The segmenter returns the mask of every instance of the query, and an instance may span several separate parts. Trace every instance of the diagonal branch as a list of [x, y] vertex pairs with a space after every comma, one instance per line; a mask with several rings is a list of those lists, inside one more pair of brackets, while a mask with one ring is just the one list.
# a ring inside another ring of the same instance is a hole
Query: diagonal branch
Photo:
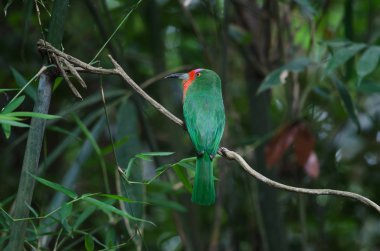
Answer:
[[[118, 63], [109, 55], [111, 61], [115, 67], [114, 69], [106, 69], [92, 66], [78, 59], [56, 49], [46, 41], [40, 40], [38, 43], [38, 49], [43, 52], [50, 54], [58, 58], [57, 63], [60, 60], [64, 62], [70, 73], [74, 68], [76, 71], [107, 75], [118, 75], [124, 79], [126, 83], [130, 85], [135, 91], [145, 99], [159, 111], [175, 123], [185, 129], [185, 125], [183, 121], [174, 115], [151, 97], [138, 85], [134, 82]], [[371, 200], [361, 195], [352, 192], [328, 189], [311, 189], [295, 187], [286, 185], [272, 180], [255, 171], [239, 154], [224, 147], [221, 147], [218, 152], [223, 157], [230, 160], [234, 160], [249, 174], [264, 183], [275, 188], [292, 192], [316, 195], [334, 195], [353, 199], [375, 209], [380, 213], [380, 206]], [[74, 77], [78, 78], [77, 74], [74, 73]], [[68, 64], [72, 64], [72, 66], [68, 66]]]

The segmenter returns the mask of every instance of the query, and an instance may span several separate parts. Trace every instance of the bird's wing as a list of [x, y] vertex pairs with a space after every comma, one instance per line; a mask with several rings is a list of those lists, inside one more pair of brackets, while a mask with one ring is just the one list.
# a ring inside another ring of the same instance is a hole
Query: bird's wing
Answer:
[[225, 121], [225, 117], [223, 105], [223, 101], [214, 96], [208, 95], [198, 95], [194, 97], [187, 97], [183, 106], [185, 120], [188, 132], [193, 143], [197, 151], [200, 152], [204, 151], [210, 154], [216, 154], [223, 133]]

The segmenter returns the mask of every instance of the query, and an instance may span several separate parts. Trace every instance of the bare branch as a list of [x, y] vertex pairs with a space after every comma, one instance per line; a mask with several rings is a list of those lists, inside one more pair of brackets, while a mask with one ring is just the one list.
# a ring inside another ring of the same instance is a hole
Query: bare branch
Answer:
[[143, 90], [131, 79], [117, 62], [113, 59], [111, 55], [108, 55], [115, 67], [115, 72], [117, 72], [133, 89], [145, 99], [158, 110], [166, 116], [175, 123], [184, 128], [184, 124], [182, 120], [178, 118], [152, 98]]
[[64, 64], [65, 64], [72, 75], [76, 78], [83, 88], [87, 88], [87, 87], [84, 81], [77, 71], [74, 66], [70, 64], [67, 60], [63, 58], [62, 60]]
[[[68, 70], [78, 79], [78, 71], [105, 75], [119, 75], [139, 94], [164, 115], [181, 127], [186, 130], [184, 122], [169, 111], [147, 94], [140, 86], [135, 83], [115, 60], [114, 60], [110, 54], [109, 57], [115, 67], [114, 69], [106, 69], [99, 67], [95, 67], [83, 62], [78, 59], [56, 49], [46, 41], [40, 40], [38, 43], [38, 47], [40, 51], [51, 54], [56, 60], [57, 66], [66, 80], [67, 76], [64, 68], [60, 65], [59, 58], [64, 62]], [[218, 152], [224, 158], [236, 161], [247, 173], [264, 183], [270, 186], [280, 189], [292, 192], [316, 195], [335, 195], [353, 199], [375, 209], [380, 213], [380, 206], [366, 197], [352, 192], [328, 189], [309, 189], [290, 186], [274, 181], [264, 176], [253, 169], [240, 155], [233, 151], [231, 151], [224, 147], [221, 147]]]
[[62, 67], [58, 58], [54, 53], [53, 55], [52, 55], [56, 64], [56, 65], [61, 73], [61, 74], [67, 83], [69, 87], [76, 97], [83, 99], [79, 92], [78, 91], [72, 83], [67, 75], [65, 71]]
[[272, 180], [264, 176], [256, 171], [249, 165], [247, 163], [240, 155], [233, 151], [231, 151], [224, 147], [221, 147], [218, 152], [222, 156], [230, 160], [234, 160], [246, 171], [252, 176], [266, 184], [273, 187], [284, 190], [292, 192], [308, 194], [317, 195], [332, 195], [341, 196], [357, 200], [367, 205], [376, 209], [380, 214], [380, 206], [376, 204], [376, 203], [365, 197], [355, 193], [344, 191], [328, 189], [311, 189], [295, 187], [286, 185]]

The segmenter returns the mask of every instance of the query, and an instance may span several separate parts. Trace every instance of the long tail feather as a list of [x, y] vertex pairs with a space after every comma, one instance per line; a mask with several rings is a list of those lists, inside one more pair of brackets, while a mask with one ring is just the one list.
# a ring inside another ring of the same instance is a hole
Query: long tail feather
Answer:
[[196, 170], [192, 195], [192, 202], [202, 205], [212, 205], [215, 201], [215, 193], [213, 176], [212, 161], [207, 154], [203, 154], [202, 156], [198, 157], [196, 161]]

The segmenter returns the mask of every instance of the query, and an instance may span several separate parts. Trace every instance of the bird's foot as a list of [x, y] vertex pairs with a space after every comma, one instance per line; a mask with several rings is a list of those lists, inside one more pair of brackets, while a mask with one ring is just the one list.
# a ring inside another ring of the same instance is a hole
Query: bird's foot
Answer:
[[234, 159], [232, 155], [231, 157], [230, 151], [225, 147], [220, 147], [217, 153], [222, 156], [230, 160], [233, 160]]
[[200, 151], [200, 152], [197, 151], [196, 153], [197, 157], [202, 157], [204, 155], [204, 151]]

